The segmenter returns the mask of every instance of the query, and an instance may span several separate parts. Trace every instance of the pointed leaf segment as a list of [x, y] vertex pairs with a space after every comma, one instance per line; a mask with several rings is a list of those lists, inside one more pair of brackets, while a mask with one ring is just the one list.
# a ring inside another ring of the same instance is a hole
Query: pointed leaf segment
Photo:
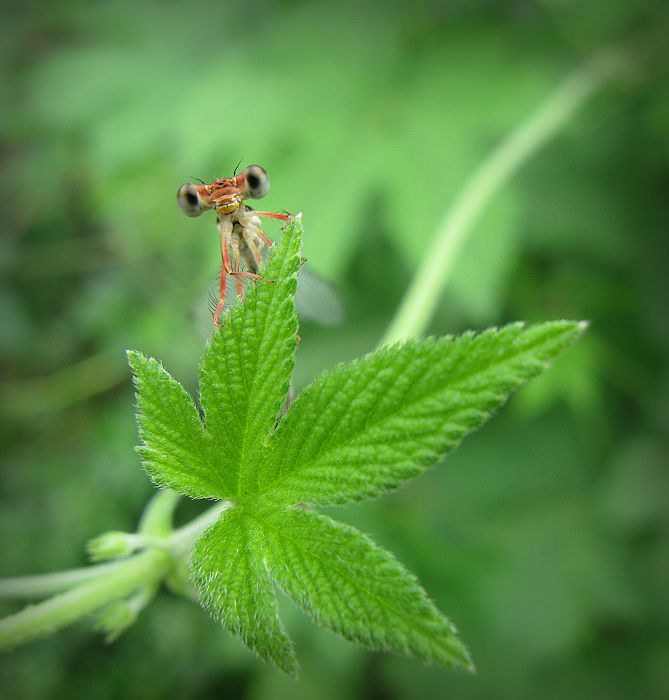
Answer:
[[276, 432], [271, 435], [262, 468], [262, 488], [276, 501], [291, 503], [337, 504], [374, 497], [396, 487], [445, 457], [467, 433], [480, 426], [506, 399], [511, 391], [546, 368], [549, 361], [575, 341], [582, 329], [573, 322], [554, 322], [528, 328], [519, 323], [477, 334], [469, 333], [453, 338], [419, 340], [384, 348], [357, 361], [323, 374], [300, 394]]
[[205, 431], [195, 404], [184, 388], [165, 371], [160, 363], [137, 352], [130, 351], [127, 356], [134, 374], [137, 397], [137, 413], [139, 432], [142, 443], [137, 449], [146, 470], [156, 484], [196, 498], [223, 498], [229, 489], [229, 476], [221, 469], [209, 435]]
[[263, 563], [262, 538], [259, 533], [260, 523], [247, 515], [243, 506], [225, 512], [217, 523], [207, 530], [196, 545], [192, 562], [193, 577], [200, 594], [202, 605], [232, 633], [237, 636], [263, 659], [274, 663], [277, 667], [291, 675], [297, 675], [298, 667], [292, 644], [278, 616], [277, 603], [272, 585]]
[[231, 496], [242, 496], [258, 492], [256, 466], [264, 441], [276, 422], [287, 395], [294, 366], [297, 326], [294, 302], [298, 271], [301, 265], [301, 225], [298, 219], [286, 230], [280, 248], [271, 255], [267, 266], [259, 272], [265, 281], [258, 281], [242, 303], [237, 302], [206, 349], [200, 371], [200, 397], [209, 434], [225, 454], [225, 464], [234, 486]]
[[274, 581], [293, 601], [317, 622], [346, 638], [372, 649], [390, 651], [413, 656], [423, 661], [474, 669], [467, 650], [457, 637], [455, 628], [430, 600], [415, 578], [391, 555], [355, 529], [324, 516], [298, 508], [270, 510], [263, 519], [263, 550], [266, 565]]

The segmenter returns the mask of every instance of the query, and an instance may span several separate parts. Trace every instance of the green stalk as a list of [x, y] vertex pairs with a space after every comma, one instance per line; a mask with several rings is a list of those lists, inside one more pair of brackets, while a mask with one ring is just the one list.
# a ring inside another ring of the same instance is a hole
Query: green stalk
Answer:
[[112, 562], [41, 575], [12, 577], [0, 579], [0, 600], [29, 600], [42, 598], [56, 594], [115, 572], [123, 562]]
[[[63, 592], [80, 585], [114, 573], [131, 559], [128, 559], [46, 574], [27, 576], [9, 577], [0, 580], [0, 600], [32, 600], [42, 598]], [[152, 541], [160, 543], [159, 548], [168, 551], [174, 559], [184, 555], [206, 528], [215, 523], [219, 515], [233, 504], [229, 500], [217, 503], [187, 524], [171, 533], [161, 541], [154, 537]], [[172, 498], [177, 496], [170, 492], [161, 492], [150, 503], [159, 503], [170, 508]], [[144, 528], [148, 521], [145, 515], [141, 521]], [[171, 494], [165, 498], [166, 493]]]
[[165, 575], [171, 563], [171, 558], [165, 551], [151, 550], [135, 556], [119, 564], [116, 569], [95, 580], [85, 583], [36, 605], [27, 607], [15, 614], [0, 620], [0, 651], [8, 650], [26, 642], [43, 637], [99, 609], [110, 602], [125, 597], [142, 585], [152, 581], [157, 581]]
[[[9, 650], [19, 645], [50, 634], [102, 608], [112, 602], [128, 596], [142, 586], [158, 584], [168, 573], [178, 558], [184, 556], [205, 529], [215, 523], [221, 513], [234, 505], [229, 500], [217, 503], [185, 526], [175, 531], [163, 540], [161, 545], [117, 562], [41, 576], [19, 577], [0, 581], [0, 598], [32, 598], [62, 590], [64, 586], [70, 586], [69, 590], [0, 620], [0, 651]], [[168, 506], [169, 497], [160, 499]]]
[[387, 344], [406, 340], [424, 333], [427, 328], [446, 286], [450, 280], [464, 244], [475, 229], [475, 225], [485, 208], [500, 189], [520, 168], [564, 126], [592, 95], [604, 86], [620, 68], [620, 58], [611, 54], [592, 61], [568, 78], [478, 166], [443, 218], [419, 266], [396, 314], [381, 342]]

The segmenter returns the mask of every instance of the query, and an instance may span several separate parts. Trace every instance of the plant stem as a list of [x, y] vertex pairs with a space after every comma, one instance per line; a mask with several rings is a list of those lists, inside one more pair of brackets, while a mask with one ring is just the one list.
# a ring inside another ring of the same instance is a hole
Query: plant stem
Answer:
[[145, 536], [166, 537], [172, 533], [173, 524], [173, 514], [181, 495], [167, 489], [162, 489], [155, 493], [149, 501], [142, 514], [138, 528], [138, 532]]
[[446, 286], [451, 278], [458, 257], [475, 224], [487, 205], [505, 182], [564, 126], [581, 106], [610, 80], [620, 67], [621, 57], [612, 54], [598, 57], [570, 76], [479, 165], [445, 214], [421, 262], [394, 318], [380, 344], [388, 344], [409, 339], [425, 332]]
[[75, 586], [103, 577], [116, 571], [123, 562], [118, 561], [109, 563], [100, 564], [42, 575], [13, 577], [0, 579], [0, 600], [28, 600], [41, 598], [65, 591]]
[[[134, 555], [122, 561], [40, 576], [11, 578], [0, 581], [0, 598], [32, 598], [69, 589], [39, 604], [27, 607], [15, 614], [0, 620], [0, 651], [10, 649], [24, 643], [47, 635], [101, 608], [109, 603], [129, 595], [141, 586], [160, 582], [178, 558], [184, 555], [207, 527], [215, 523], [221, 513], [234, 505], [231, 501], [220, 501], [193, 520], [164, 539], [161, 546]], [[162, 499], [166, 502], [173, 498], [169, 496]]]
[[221, 513], [233, 507], [233, 501], [220, 501], [211, 507], [187, 524], [175, 531], [168, 540], [168, 547], [173, 556], [176, 557], [186, 554], [200, 536], [204, 530], [215, 523]]
[[0, 651], [11, 649], [21, 644], [47, 635], [60, 628], [70, 624], [97, 610], [110, 602], [127, 596], [140, 586], [151, 581], [157, 581], [165, 575], [171, 563], [171, 559], [165, 551], [152, 550], [136, 555], [121, 563], [112, 571], [92, 581], [85, 583], [36, 605], [25, 608], [19, 612], [0, 620]]
[[[0, 600], [32, 600], [60, 593], [80, 585], [115, 573], [134, 557], [129, 559], [41, 575], [16, 577], [0, 579]], [[232, 506], [231, 501], [220, 501], [187, 524], [176, 530], [163, 540], [161, 549], [168, 552], [175, 558], [183, 556], [207, 527], [213, 524], [221, 513]]]

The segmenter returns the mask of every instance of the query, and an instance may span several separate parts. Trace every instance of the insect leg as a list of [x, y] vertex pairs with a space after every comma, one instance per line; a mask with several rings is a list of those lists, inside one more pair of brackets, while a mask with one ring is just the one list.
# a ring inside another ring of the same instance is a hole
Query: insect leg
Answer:
[[240, 270], [237, 262], [236, 267], [238, 268], [229, 273], [234, 276], [241, 282], [242, 278], [260, 281], [273, 282], [273, 280], [268, 280], [257, 273], [262, 259], [258, 253], [257, 249], [255, 249], [255, 255], [250, 252], [249, 241], [242, 228], [235, 227], [235, 232], [238, 236], [236, 243], [238, 246], [236, 253], [236, 260], [243, 256], [249, 270]]
[[214, 325], [220, 325], [220, 315], [224, 309], [226, 298], [227, 275], [232, 272], [229, 256], [229, 249], [231, 240], [232, 228], [232, 222], [229, 216], [225, 216], [217, 222], [220, 235], [220, 242], [222, 263], [221, 266], [219, 288], [219, 300], [213, 315], [213, 321]]
[[229, 273], [232, 276], [241, 278], [250, 279], [256, 281], [262, 281], [270, 283], [274, 283], [275, 280], [265, 278], [258, 274], [246, 271], [233, 271]]
[[270, 218], [282, 221], [288, 223], [294, 216], [290, 214], [271, 212], [253, 210], [252, 213], [255, 216]]
[[[234, 272], [240, 272], [240, 251], [239, 247], [240, 239], [240, 226], [234, 226], [231, 237], [232, 267]], [[237, 275], [235, 278], [237, 296], [243, 297], [244, 295], [243, 282], [242, 277]]]
[[255, 237], [259, 235], [259, 230], [255, 225], [250, 225], [243, 228], [242, 231], [243, 238], [246, 245], [247, 249], [252, 257], [254, 264], [253, 268], [257, 271], [262, 262], [262, 259], [256, 243]]

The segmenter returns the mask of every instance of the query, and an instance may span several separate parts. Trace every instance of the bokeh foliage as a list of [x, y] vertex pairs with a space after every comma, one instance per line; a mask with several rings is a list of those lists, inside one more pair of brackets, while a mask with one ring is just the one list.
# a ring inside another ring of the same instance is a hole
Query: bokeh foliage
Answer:
[[[350, 312], [341, 328], [302, 327], [296, 379], [302, 386], [321, 369], [375, 347], [432, 232], [473, 168], [562, 78], [600, 48], [637, 36], [656, 21], [662, 2], [451, 2], [326, 4], [269, 0], [256, 3], [3, 2], [0, 42], [1, 139], [0, 360], [2, 367], [1, 574], [35, 573], [82, 565], [84, 541], [106, 529], [132, 528], [151, 489], [132, 450], [136, 440], [126, 347], [161, 358], [191, 390], [208, 322], [206, 296], [219, 262], [212, 218], [187, 221], [175, 206], [174, 192], [190, 175], [205, 179], [230, 174], [239, 159], [263, 164], [273, 177], [267, 208], [304, 211], [308, 264], [337, 283]], [[665, 63], [639, 64], [598, 97], [492, 201], [462, 254], [432, 329], [437, 334], [519, 319], [588, 318], [593, 324], [583, 342], [441, 466], [387, 500], [335, 513], [397, 553], [459, 624], [480, 669], [474, 678], [361, 651], [320, 631], [287, 604], [284, 614], [304, 665], [299, 685], [260, 665], [193, 604], [165, 593], [112, 648], [80, 626], [0, 659], [0, 686], [8, 697], [185, 697], [296, 698], [408, 697], [517, 698], [663, 697], [669, 693], [669, 569], [668, 448], [668, 284], [669, 88]], [[181, 504], [182, 519], [198, 512], [192, 503]]]

